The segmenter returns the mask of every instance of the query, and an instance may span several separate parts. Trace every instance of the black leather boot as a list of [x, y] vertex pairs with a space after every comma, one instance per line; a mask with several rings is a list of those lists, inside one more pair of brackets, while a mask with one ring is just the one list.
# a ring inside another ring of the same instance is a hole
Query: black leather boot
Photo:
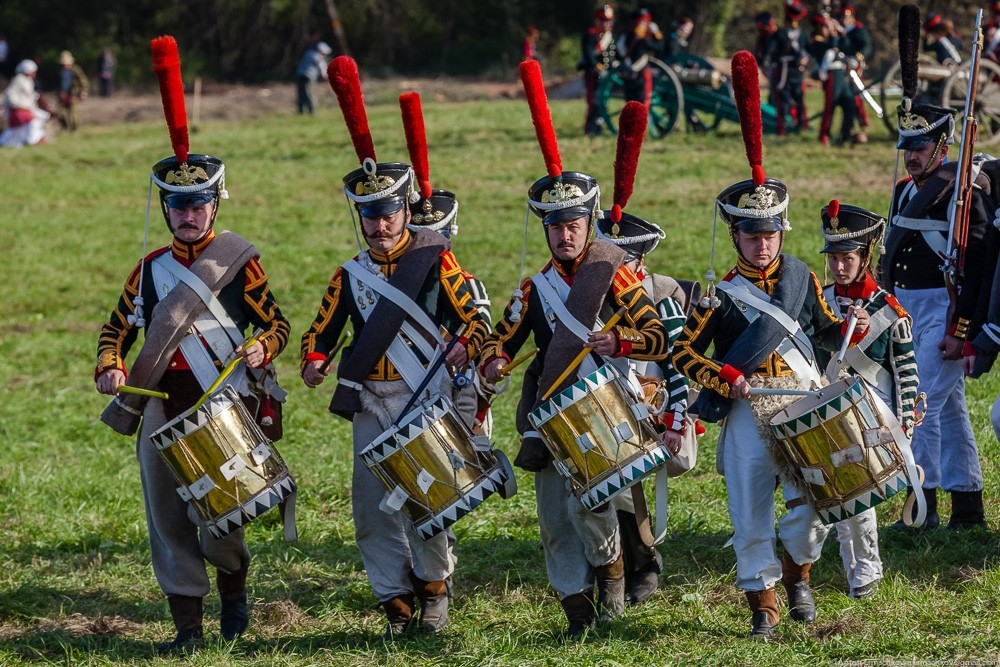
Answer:
[[221, 602], [220, 625], [220, 633], [225, 640], [231, 641], [242, 635], [247, 628], [249, 623], [248, 606], [248, 598], [246, 584], [248, 565], [236, 572], [226, 573], [218, 570], [216, 580]]
[[952, 501], [952, 512], [947, 528], [953, 530], [986, 529], [987, 525], [985, 520], [982, 494], [982, 490], [969, 492], [951, 491]]
[[416, 596], [420, 603], [419, 629], [423, 632], [429, 634], [436, 634], [443, 630], [449, 620], [449, 600], [451, 596], [451, 579], [431, 582], [424, 581], [411, 573], [411, 579], [414, 584]]
[[782, 582], [788, 597], [789, 615], [793, 620], [809, 624], [815, 622], [816, 612], [815, 603], [809, 585], [811, 563], [799, 566], [785, 551], [782, 566]]
[[616, 510], [620, 528], [622, 553], [624, 561], [625, 593], [625, 604], [629, 606], [638, 605], [650, 597], [657, 590], [659, 574], [662, 570], [662, 557], [654, 548], [645, 544], [641, 538], [635, 513], [620, 510]]
[[625, 598], [624, 560], [620, 554], [616, 560], [608, 564], [594, 568], [598, 591], [597, 608], [597, 624], [606, 625], [621, 617], [624, 613]]
[[414, 609], [414, 595], [411, 593], [395, 597], [381, 603], [387, 617], [388, 622], [387, 627], [383, 635], [383, 640], [390, 641], [404, 636], [412, 626]]
[[[912, 528], [906, 525], [902, 518], [889, 526], [889, 530], [932, 530], [938, 528], [940, 524], [940, 519], [937, 510], [937, 488], [928, 488], [924, 487], [922, 490], [927, 504], [927, 508], [925, 520], [922, 526], [918, 528]], [[915, 503], [912, 510], [911, 518], [915, 518], [917, 510]], [[908, 497], [912, 495], [912, 490], [908, 490]]]
[[570, 595], [560, 601], [568, 621], [567, 637], [575, 639], [581, 637], [593, 626], [596, 616], [596, 611], [592, 591]]
[[177, 634], [173, 641], [156, 645], [157, 652], [163, 655], [190, 652], [201, 646], [203, 642], [203, 629], [202, 625], [203, 603], [202, 598], [183, 596], [167, 596], [168, 603]]
[[770, 588], [760, 591], [745, 591], [746, 598], [752, 614], [752, 627], [749, 637], [756, 640], [767, 641], [774, 637], [776, 628], [780, 620], [778, 609], [776, 593], [774, 588]]

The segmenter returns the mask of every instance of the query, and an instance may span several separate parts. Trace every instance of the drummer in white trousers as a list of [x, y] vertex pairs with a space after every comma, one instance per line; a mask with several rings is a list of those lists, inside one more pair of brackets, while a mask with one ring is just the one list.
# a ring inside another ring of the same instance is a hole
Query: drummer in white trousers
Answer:
[[[847, 325], [835, 316], [822, 296], [819, 282], [802, 261], [780, 252], [788, 222], [788, 195], [784, 182], [766, 177], [763, 168], [756, 61], [746, 50], [733, 57], [733, 79], [752, 178], [732, 185], [716, 198], [717, 213], [727, 224], [737, 255], [737, 265], [716, 285], [710, 284], [675, 344], [671, 362], [678, 371], [704, 388], [688, 411], [704, 420], [721, 423], [720, 444], [736, 558], [737, 586], [744, 590], [752, 616], [751, 638], [767, 640], [773, 636], [780, 620], [775, 584], [780, 580], [787, 592], [791, 619], [808, 623], [815, 621], [816, 609], [809, 585], [810, 566], [818, 559], [828, 530], [804, 496], [804, 483], [786, 460], [768, 425], [771, 417], [795, 399], [790, 396], [752, 395], [751, 388], [782, 391], [810, 389], [821, 380], [812, 348], [840, 349]], [[779, 520], [779, 532], [775, 533], [774, 492], [779, 479], [788, 512]], [[853, 340], [859, 340], [868, 329], [868, 313], [850, 307], [847, 315], [857, 312], [858, 322]], [[778, 536], [785, 549], [780, 561], [775, 549]]]
[[[328, 77], [341, 105], [361, 166], [344, 176], [344, 192], [360, 219], [359, 229], [365, 245], [353, 259], [338, 267], [328, 284], [315, 319], [301, 340], [301, 367], [303, 383], [312, 388], [324, 382], [340, 336], [349, 323], [355, 333], [350, 345], [346, 346], [336, 369], [337, 384], [330, 407], [331, 413], [352, 421], [354, 460], [352, 482], [352, 507], [356, 539], [371, 587], [388, 619], [384, 640], [396, 639], [414, 628], [430, 634], [441, 632], [449, 621], [448, 609], [455, 559], [447, 530], [424, 540], [401, 514], [382, 504], [387, 490], [360, 457], [361, 453], [402, 415], [410, 399], [431, 400], [453, 389], [447, 368], [464, 368], [477, 353], [490, 325], [476, 307], [463, 270], [451, 252], [447, 238], [428, 229], [409, 230], [411, 214], [408, 204], [417, 200], [413, 171], [407, 163], [377, 162], [370, 134], [358, 130], [367, 126], [356, 62], [343, 55], [331, 63]], [[452, 333], [453, 345], [444, 344], [441, 329]], [[414, 615], [419, 600], [421, 616]]]
[[[875, 251], [881, 241], [885, 226], [885, 219], [870, 211], [833, 200], [821, 212], [822, 233], [826, 243], [821, 252], [827, 255], [829, 271], [836, 282], [824, 288], [824, 297], [838, 317], [857, 301], [871, 316], [871, 325], [865, 338], [846, 352], [841, 368], [828, 368], [828, 376], [835, 379], [840, 372], [849, 370], [860, 376], [893, 411], [907, 435], [911, 435], [917, 420], [915, 414], [918, 386], [917, 366], [914, 352], [910, 317], [895, 298], [877, 285], [870, 271]], [[872, 508], [835, 525], [851, 597], [862, 598], [872, 595], [884, 573], [878, 547], [876, 510]], [[825, 363], [834, 363], [830, 355], [819, 349], [818, 354]]]

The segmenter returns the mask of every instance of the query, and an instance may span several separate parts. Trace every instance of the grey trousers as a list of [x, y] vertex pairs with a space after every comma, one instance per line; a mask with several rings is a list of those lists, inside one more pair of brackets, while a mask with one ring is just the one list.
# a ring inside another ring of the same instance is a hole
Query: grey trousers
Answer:
[[407, 518], [400, 511], [389, 514], [378, 508], [387, 490], [360, 457], [360, 453], [384, 432], [374, 415], [363, 411], [354, 415], [353, 426], [354, 460], [352, 482], [352, 510], [355, 527], [355, 536], [370, 584], [379, 602], [384, 602], [394, 597], [413, 592], [413, 583], [410, 578], [410, 571], [424, 581], [442, 581], [453, 573], [456, 560], [451, 550], [450, 531], [445, 531], [425, 541], [416, 532]]
[[611, 506], [601, 513], [588, 511], [569, 489], [569, 482], [551, 464], [535, 476], [536, 506], [549, 583], [562, 599], [575, 594], [591, 590], [594, 585], [594, 568], [614, 562], [621, 554], [620, 536], [616, 512]]
[[137, 442], [137, 451], [149, 537], [152, 566], [159, 585], [164, 594], [204, 598], [210, 590], [210, 581], [207, 572], [206, 561], [225, 573], [236, 572], [249, 565], [250, 555], [242, 527], [217, 540], [206, 530], [201, 529], [195, 509], [177, 494], [178, 484], [161, 456], [149, 439], [150, 435], [166, 423], [162, 402], [155, 398], [149, 400], [144, 411], [142, 425]]

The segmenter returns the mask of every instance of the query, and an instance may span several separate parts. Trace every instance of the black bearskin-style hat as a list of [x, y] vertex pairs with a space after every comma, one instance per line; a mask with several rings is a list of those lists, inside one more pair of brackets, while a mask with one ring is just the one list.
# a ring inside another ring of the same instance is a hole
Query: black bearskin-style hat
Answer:
[[209, 155], [189, 154], [186, 161], [182, 163], [173, 156], [164, 159], [155, 164], [152, 169], [152, 179], [160, 190], [161, 201], [166, 207], [179, 209], [195, 207], [214, 202], [219, 198], [228, 198], [224, 186], [224, 164], [219, 158]]
[[838, 253], [859, 252], [870, 259], [872, 247], [881, 240], [886, 222], [882, 216], [860, 207], [840, 204], [838, 200], [833, 200], [821, 210], [821, 230], [826, 243], [820, 253]]
[[781, 231], [787, 231], [791, 228], [787, 218], [788, 198], [786, 185], [777, 179], [766, 178], [761, 182], [751, 179], [731, 185], [718, 195], [717, 202], [720, 215], [733, 231], [738, 230], [748, 234]]
[[919, 149], [931, 143], [940, 142], [943, 136], [945, 144], [953, 144], [955, 124], [953, 109], [925, 104], [914, 104], [908, 112], [901, 107], [898, 111], [898, 136], [897, 149], [912, 150]]
[[600, 189], [594, 177], [581, 172], [563, 171], [560, 154], [542, 77], [540, 66], [537, 61], [531, 60], [520, 63], [520, 74], [541, 151], [546, 165], [547, 175], [539, 179], [528, 188], [528, 208], [547, 225], [585, 217], [589, 226], [599, 205]]
[[758, 71], [754, 57], [748, 51], [740, 51], [732, 58], [732, 81], [748, 163], [751, 167], [752, 178], [732, 185], [719, 194], [716, 200], [719, 214], [732, 231], [741, 231], [745, 233], [757, 233], [787, 231], [790, 227], [787, 217], [788, 199], [787, 186], [779, 180], [766, 177], [763, 164], [762, 125]]
[[153, 166], [151, 177], [160, 192], [161, 209], [169, 224], [167, 208], [185, 208], [196, 207], [229, 197], [225, 187], [225, 168], [221, 159], [210, 155], [189, 154], [189, 137], [178, 47], [174, 37], [162, 36], [151, 40], [153, 67], [157, 77], [164, 111], [174, 155], [159, 161]]
[[396, 213], [408, 203], [412, 182], [412, 171], [409, 164], [396, 162], [377, 163], [369, 157], [361, 168], [356, 169], [344, 176], [345, 192], [362, 217], [375, 218]]
[[447, 237], [451, 237], [451, 225], [458, 213], [458, 202], [454, 193], [443, 189], [434, 189], [430, 197], [422, 197], [420, 201], [410, 205], [411, 219], [410, 226], [430, 229], [441, 233]]
[[558, 177], [544, 176], [529, 187], [528, 204], [531, 211], [542, 220], [544, 226], [581, 218], [590, 220], [599, 203], [598, 194], [599, 190], [597, 182], [593, 176], [580, 172], [561, 172]]
[[413, 172], [409, 164], [397, 162], [378, 163], [364, 105], [357, 63], [349, 56], [339, 56], [330, 62], [327, 68], [328, 81], [336, 96], [361, 167], [350, 172], [343, 178], [345, 194], [362, 217], [373, 218], [396, 213], [417, 196], [413, 189]]

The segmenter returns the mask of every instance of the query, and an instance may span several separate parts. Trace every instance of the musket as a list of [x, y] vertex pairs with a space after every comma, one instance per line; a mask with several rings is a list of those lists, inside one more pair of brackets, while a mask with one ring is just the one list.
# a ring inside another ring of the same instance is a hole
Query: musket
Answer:
[[978, 89], [981, 55], [983, 46], [982, 19], [983, 12], [981, 8], [977, 13], [965, 102], [961, 141], [953, 199], [949, 206], [948, 254], [942, 267], [951, 301], [953, 305], [957, 296], [957, 287], [961, 282], [964, 269], [973, 187], [973, 155], [978, 123], [975, 117], [975, 106]]

